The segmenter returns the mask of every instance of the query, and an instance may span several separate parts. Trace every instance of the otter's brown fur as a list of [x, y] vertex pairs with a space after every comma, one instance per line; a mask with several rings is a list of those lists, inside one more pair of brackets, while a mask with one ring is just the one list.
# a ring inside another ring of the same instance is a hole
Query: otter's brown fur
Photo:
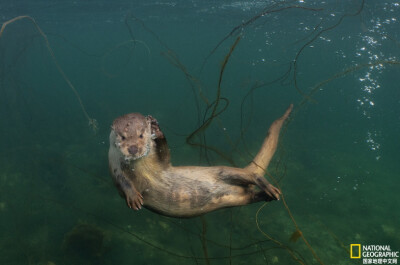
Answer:
[[292, 104], [282, 117], [277, 120], [272, 124], [261, 148], [254, 160], [246, 168], [236, 168], [223, 166], [205, 167], [193, 166], [175, 167], [171, 165], [169, 149], [164, 135], [160, 129], [156, 120], [150, 116], [144, 116], [139, 113], [133, 113], [122, 116], [114, 120], [110, 136], [109, 165], [112, 176], [121, 196], [125, 198], [128, 206], [136, 210], [141, 209], [141, 205], [160, 214], [173, 217], [191, 217], [201, 215], [222, 208], [249, 204], [260, 201], [279, 200], [280, 191], [264, 178], [265, 171], [276, 149], [281, 127], [289, 115], [292, 109]]

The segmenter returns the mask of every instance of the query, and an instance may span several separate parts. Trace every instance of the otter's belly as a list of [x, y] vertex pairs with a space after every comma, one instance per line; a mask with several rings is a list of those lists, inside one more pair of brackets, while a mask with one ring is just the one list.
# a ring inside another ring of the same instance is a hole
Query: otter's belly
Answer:
[[221, 181], [217, 181], [217, 176], [214, 175], [214, 169], [210, 171], [209, 168], [191, 168], [178, 168], [164, 172], [164, 174], [159, 176], [159, 181], [147, 188], [142, 193], [144, 200], [144, 207], [161, 214], [173, 217], [191, 217], [200, 215], [221, 208], [248, 204], [248, 188], [229, 184]]

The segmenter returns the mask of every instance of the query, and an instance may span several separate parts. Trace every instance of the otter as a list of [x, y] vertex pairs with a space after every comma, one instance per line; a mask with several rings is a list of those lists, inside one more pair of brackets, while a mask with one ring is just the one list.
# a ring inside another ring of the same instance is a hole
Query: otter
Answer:
[[259, 152], [250, 164], [244, 168], [238, 168], [223, 166], [204, 167], [200, 166], [172, 166], [170, 160], [170, 153], [166, 139], [156, 119], [149, 115], [145, 116], [139, 113], [126, 114], [114, 120], [111, 129], [109, 155], [109, 167], [115, 185], [129, 207], [138, 211], [142, 206], [161, 215], [180, 218], [186, 218], [198, 216], [222, 208], [245, 205], [261, 201], [279, 200], [281, 192], [264, 178], [265, 172], [276, 150], [281, 127], [294, 106], [290, 105], [283, 116], [273, 122]]

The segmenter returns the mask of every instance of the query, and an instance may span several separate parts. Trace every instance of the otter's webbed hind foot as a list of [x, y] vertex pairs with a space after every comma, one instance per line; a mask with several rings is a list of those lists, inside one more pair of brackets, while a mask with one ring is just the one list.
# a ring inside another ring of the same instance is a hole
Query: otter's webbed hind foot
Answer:
[[258, 202], [263, 201], [267, 202], [271, 201], [276, 200], [275, 198], [270, 196], [271, 195], [266, 194], [265, 191], [257, 191], [259, 192], [254, 192], [254, 194], [253, 194], [251, 202]]
[[255, 182], [257, 186], [263, 190], [266, 194], [272, 198], [272, 200], [280, 200], [280, 197], [281, 191], [277, 188], [271, 184], [263, 177], [261, 177], [257, 176], [256, 178], [255, 176]]
[[131, 208], [135, 210], [139, 210], [143, 204], [143, 197], [139, 192], [132, 190], [130, 190], [125, 192], [125, 196], [126, 202], [129, 208]]

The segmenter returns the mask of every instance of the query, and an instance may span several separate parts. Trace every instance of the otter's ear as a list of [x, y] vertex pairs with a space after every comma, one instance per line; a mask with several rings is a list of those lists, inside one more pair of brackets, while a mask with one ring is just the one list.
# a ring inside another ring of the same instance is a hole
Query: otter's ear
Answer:
[[155, 139], [163, 139], [164, 137], [163, 133], [162, 132], [159, 127], [159, 125], [156, 119], [149, 115], [147, 116], [146, 117], [147, 121], [149, 122], [151, 126], [151, 130], [152, 138]]

